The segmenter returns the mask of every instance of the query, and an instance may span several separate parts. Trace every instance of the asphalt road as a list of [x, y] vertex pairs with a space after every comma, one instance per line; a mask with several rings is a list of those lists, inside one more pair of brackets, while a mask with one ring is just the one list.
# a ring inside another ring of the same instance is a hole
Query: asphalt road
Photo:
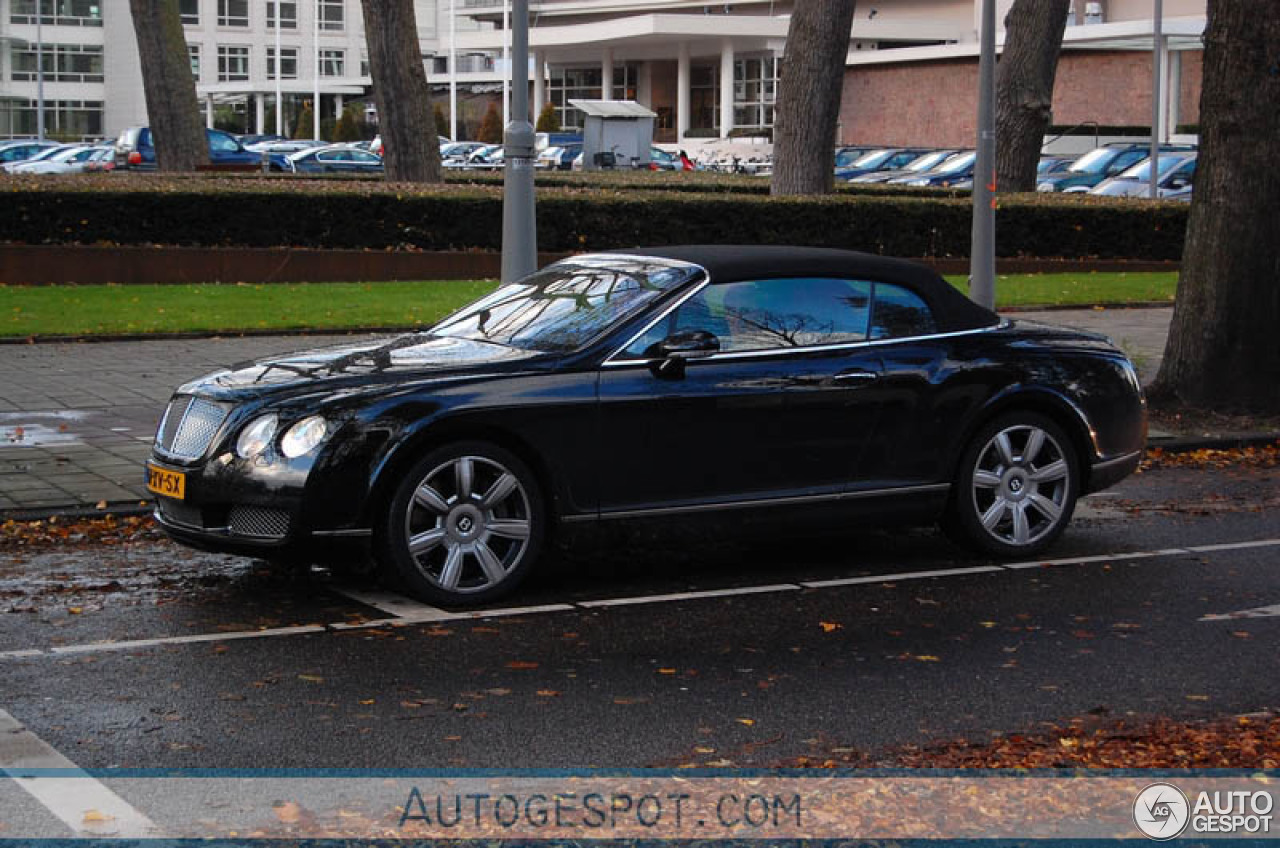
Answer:
[[1109, 493], [1087, 499], [1072, 527], [1049, 556], [1059, 563], [998, 565], [969, 556], [932, 531], [855, 531], [819, 538], [733, 532], [674, 539], [641, 534], [577, 551], [499, 608], [468, 615], [440, 611], [329, 574], [288, 572], [238, 558], [199, 554], [163, 542], [0, 555], [0, 708], [67, 759], [85, 768], [425, 767], [768, 766], [796, 756], [850, 747], [871, 752], [963, 736], [977, 740], [1086, 715], [1195, 718], [1280, 709], [1280, 490], [1275, 469], [1160, 469], [1137, 475]]

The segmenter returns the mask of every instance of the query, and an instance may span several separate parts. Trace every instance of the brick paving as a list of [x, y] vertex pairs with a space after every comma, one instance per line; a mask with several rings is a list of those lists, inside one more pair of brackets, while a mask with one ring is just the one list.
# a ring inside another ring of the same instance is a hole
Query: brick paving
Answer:
[[[63, 344], [0, 345], [0, 515], [23, 515], [67, 509], [136, 508], [148, 499], [141, 470], [160, 417], [174, 388], [198, 376], [238, 362], [279, 353], [368, 338], [364, 336], [262, 337]], [[1026, 313], [1019, 317], [1095, 330], [1107, 334], [1133, 358], [1145, 383], [1156, 375], [1173, 309], [1169, 308], [1118, 310], [1078, 310]]]

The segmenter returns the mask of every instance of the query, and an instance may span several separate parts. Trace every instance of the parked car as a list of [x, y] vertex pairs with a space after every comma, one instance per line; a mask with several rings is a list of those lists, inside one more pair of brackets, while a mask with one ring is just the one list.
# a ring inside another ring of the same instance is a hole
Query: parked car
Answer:
[[115, 170], [115, 153], [114, 146], [104, 145], [93, 148], [94, 153], [85, 164], [84, 171], [90, 173], [105, 173]]
[[268, 159], [268, 170], [272, 172], [286, 172], [291, 170], [287, 160], [290, 155], [315, 148], [327, 146], [326, 142], [315, 140], [281, 140], [260, 142], [249, 145], [246, 149], [258, 156], [260, 160], [264, 153]]
[[836, 180], [849, 180], [860, 175], [880, 170], [895, 170], [906, 166], [926, 151], [920, 148], [881, 148], [867, 153], [843, 167], [837, 167], [835, 174]]
[[772, 518], [830, 523], [942, 522], [962, 540], [989, 554], [1027, 559], [1048, 547], [1067, 527], [1078, 496], [1112, 485], [1136, 469], [1146, 440], [1145, 402], [1133, 367], [1121, 351], [1099, 335], [1002, 317], [971, 302], [928, 267], [900, 260], [831, 249], [715, 246], [650, 248], [568, 258], [502, 287], [421, 332], [243, 363], [179, 387], [163, 415], [146, 471], [160, 526], [174, 539], [202, 549], [304, 560], [350, 557], [341, 544], [372, 551], [379, 565], [421, 599], [442, 604], [483, 603], [513, 590], [531, 571], [551, 535], [629, 520], [731, 521], [736, 534]]
[[61, 148], [53, 148], [43, 157], [10, 164], [4, 167], [12, 173], [53, 174], [83, 173], [86, 169], [89, 163], [99, 157], [106, 148], [81, 145], [72, 145]]
[[370, 174], [381, 175], [384, 171], [384, 164], [382, 158], [370, 152], [347, 145], [330, 145], [296, 152], [285, 157], [285, 170], [296, 173], [325, 173]]
[[850, 183], [883, 183], [899, 177], [923, 174], [934, 169], [959, 151], [952, 149], [930, 151], [922, 153], [901, 168], [889, 170], [881, 170], [865, 173], [851, 179]]
[[[1186, 195], [1189, 199], [1198, 157], [1196, 153], [1171, 153], [1158, 155], [1157, 197], [1165, 198]], [[1151, 159], [1148, 157], [1125, 171], [1098, 184], [1089, 193], [1095, 195], [1125, 197], [1148, 197], [1150, 193]]]
[[1037, 165], [1037, 179], [1042, 178], [1048, 175], [1060, 173], [1068, 168], [1075, 162], [1078, 157], [1074, 156], [1050, 155], [1041, 155]]
[[0, 165], [6, 165], [17, 162], [28, 160], [34, 156], [51, 149], [63, 147], [61, 143], [47, 140], [41, 141], [33, 139], [21, 139], [0, 143]]
[[678, 154], [655, 147], [651, 147], [650, 154], [650, 163], [648, 167], [651, 170], [664, 170], [679, 171], [684, 169], [683, 162]]
[[[1046, 192], [1085, 192], [1107, 178], [1118, 174], [1147, 157], [1150, 152], [1150, 145], [1134, 143], [1115, 143], [1099, 147], [1083, 155], [1064, 170], [1039, 179], [1036, 190]], [[1188, 152], [1197, 149], [1192, 145], [1161, 145], [1158, 149], [1162, 152]]]
[[919, 174], [907, 175], [889, 180], [889, 184], [901, 184], [913, 186], [942, 187], [953, 187], [965, 182], [972, 183], [972, 176], [976, 160], [976, 151], [961, 151], [948, 158], [934, 170]]
[[[384, 154], [383, 143], [380, 135], [376, 135], [369, 145], [369, 151], [380, 156]], [[440, 145], [450, 144], [451, 140], [441, 135], [437, 138]]]
[[574, 159], [581, 153], [583, 146], [579, 143], [548, 147], [539, 154], [535, 161], [535, 168], [546, 170], [570, 170]]
[[[245, 149], [235, 137], [229, 133], [206, 127], [205, 132], [209, 147], [210, 162], [208, 167], [213, 170], [251, 170], [261, 164], [259, 155]], [[121, 132], [115, 143], [117, 169], [152, 170], [156, 167], [155, 152], [150, 127], [130, 127]]]
[[474, 151], [486, 146], [480, 142], [466, 141], [468, 142], [453, 142], [441, 145], [440, 152], [442, 162], [456, 161], [465, 162], [467, 156]]
[[38, 150], [29, 157], [0, 165], [0, 169], [7, 173], [12, 173], [18, 170], [46, 160], [51, 157], [61, 154], [69, 150], [75, 150], [86, 146], [84, 145], [56, 144]]
[[835, 155], [835, 168], [839, 169], [850, 165], [859, 158], [878, 148], [862, 146], [864, 147], [845, 147], [837, 148]]

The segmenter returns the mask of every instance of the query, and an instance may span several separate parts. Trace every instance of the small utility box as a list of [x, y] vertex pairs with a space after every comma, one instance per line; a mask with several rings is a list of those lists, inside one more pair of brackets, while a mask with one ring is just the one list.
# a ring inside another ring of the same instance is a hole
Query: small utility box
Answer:
[[656, 113], [634, 101], [574, 100], [568, 102], [585, 114], [585, 124], [583, 135], [583, 170], [645, 167], [649, 165]]

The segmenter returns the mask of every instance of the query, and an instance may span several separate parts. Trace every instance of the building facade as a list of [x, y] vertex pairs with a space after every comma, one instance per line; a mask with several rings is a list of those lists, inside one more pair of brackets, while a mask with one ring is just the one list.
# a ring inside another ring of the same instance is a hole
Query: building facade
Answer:
[[[771, 133], [793, 0], [747, 0], [714, 4], [684, 0], [531, 0], [532, 111], [552, 103], [563, 128], [582, 126], [571, 99], [634, 99], [657, 112], [657, 140], [672, 142]], [[368, 99], [371, 83], [359, 0], [179, 0], [197, 93], [209, 123], [228, 122], [241, 131], [274, 132], [277, 80], [284, 99], [283, 130], [318, 90], [322, 115], [335, 118], [353, 98]], [[982, 0], [866, 0], [858, 5], [847, 58], [839, 135], [841, 143], [970, 145], [974, 137], [978, 17]], [[98, 138], [147, 121], [141, 74], [127, 0], [0, 0], [0, 138], [36, 133], [36, 44], [43, 44], [46, 131], [61, 138]], [[1151, 117], [1151, 0], [1078, 0], [1070, 15], [1055, 92], [1055, 126], [1148, 127]], [[419, 39], [429, 79], [440, 96], [454, 83], [463, 94], [460, 112], [473, 127], [489, 100], [501, 99], [508, 7], [502, 0], [416, 0]], [[1165, 55], [1165, 91], [1160, 132], [1163, 137], [1197, 121], [1204, 0], [1164, 0], [1163, 36], [1157, 46]], [[997, 0], [997, 19], [1001, 22], [1012, 0]]]

